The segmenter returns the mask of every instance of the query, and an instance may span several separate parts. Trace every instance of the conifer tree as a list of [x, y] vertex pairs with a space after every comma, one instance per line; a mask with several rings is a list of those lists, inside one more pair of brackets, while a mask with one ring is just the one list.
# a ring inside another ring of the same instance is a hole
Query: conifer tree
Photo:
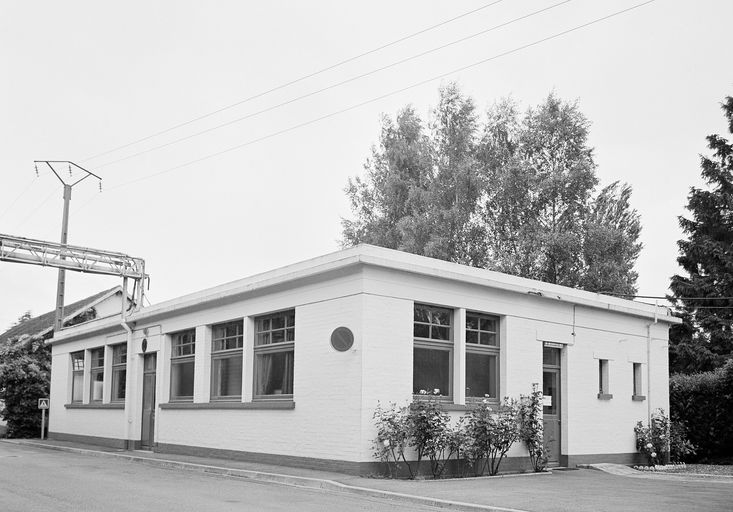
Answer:
[[[679, 316], [683, 319], [683, 324], [673, 327], [670, 334], [670, 372], [692, 373], [711, 370], [724, 364], [726, 359], [733, 355], [733, 280], [733, 143], [718, 135], [711, 135], [706, 138], [713, 156], [701, 156], [701, 174], [708, 186], [707, 190], [692, 187], [688, 199], [689, 218], [679, 217], [679, 223], [687, 238], [678, 242], [680, 253], [677, 261], [687, 275], [673, 275], [670, 288], [673, 294], [670, 298], [675, 305]], [[722, 107], [731, 134], [733, 134], [733, 97], [727, 97]]]

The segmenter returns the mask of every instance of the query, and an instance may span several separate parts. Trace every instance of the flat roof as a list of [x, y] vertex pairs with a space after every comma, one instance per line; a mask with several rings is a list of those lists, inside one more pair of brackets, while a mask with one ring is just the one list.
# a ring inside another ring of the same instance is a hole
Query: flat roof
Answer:
[[[127, 322], [142, 322], [148, 319], [172, 316], [183, 310], [240, 296], [299, 279], [311, 277], [356, 265], [368, 265], [471, 284], [604, 310], [652, 319], [668, 323], [681, 323], [681, 319], [670, 315], [668, 308], [534, 280], [474, 267], [366, 244], [355, 246], [206, 289], [146, 307], [127, 316]], [[75, 327], [66, 328], [55, 336], [51, 343], [111, 329], [119, 324], [121, 317], [109, 317]]]

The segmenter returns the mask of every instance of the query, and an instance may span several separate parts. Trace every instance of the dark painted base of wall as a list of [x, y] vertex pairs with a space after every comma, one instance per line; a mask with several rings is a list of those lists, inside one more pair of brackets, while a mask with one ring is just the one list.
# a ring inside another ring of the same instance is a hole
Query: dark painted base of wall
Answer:
[[[410, 478], [410, 472], [406, 464], [402, 461], [393, 476], [390, 472], [395, 470], [394, 466], [390, 467], [384, 462], [363, 462], [361, 475], [400, 478]], [[478, 469], [479, 473], [464, 460], [450, 459], [440, 477], [471, 477], [488, 475], [487, 468], [482, 467]], [[508, 473], [524, 473], [533, 471], [528, 457], [512, 457], [503, 459], [499, 465], [499, 474]], [[422, 460], [418, 466], [417, 461], [409, 461], [414, 477], [427, 478], [433, 478], [433, 474], [430, 461]]]
[[560, 458], [560, 465], [566, 467], [575, 467], [580, 464], [607, 463], [611, 463], [627, 465], [647, 465], [646, 457], [639, 453], [625, 453], [623, 454], [595, 454], [573, 455], [562, 455]]
[[[313, 458], [209, 448], [183, 445], [158, 443], [152, 448], [155, 452], [211, 458], [216, 458], [319, 470], [363, 476], [375, 476], [390, 477], [390, 469], [385, 463], [373, 461], [361, 462]], [[578, 464], [604, 463], [615, 463], [628, 465], [645, 464], [646, 460], [640, 453], [628, 453], [624, 454], [605, 454], [561, 455], [560, 466], [575, 468]], [[49, 432], [49, 439], [102, 446], [125, 450], [139, 450], [141, 441], [53, 432]], [[532, 472], [529, 457], [511, 457], [501, 460], [499, 473]], [[475, 476], [474, 470], [463, 461], [450, 460], [442, 476]], [[429, 461], [422, 461], [418, 467], [416, 462], [410, 462], [415, 476], [431, 478], [432, 473]], [[399, 478], [410, 478], [410, 473], [403, 462], [394, 477]]]
[[128, 441], [123, 439], [103, 437], [92, 436], [53, 432], [52, 431], [47, 434], [49, 439], [95, 445], [121, 449], [135, 449], [128, 447]]
[[158, 443], [154, 451], [161, 453], [166, 453], [233, 460], [311, 469], [358, 475], [364, 474], [361, 469], [363, 463], [349, 461], [324, 459], [283, 455], [251, 452], [172, 444]]

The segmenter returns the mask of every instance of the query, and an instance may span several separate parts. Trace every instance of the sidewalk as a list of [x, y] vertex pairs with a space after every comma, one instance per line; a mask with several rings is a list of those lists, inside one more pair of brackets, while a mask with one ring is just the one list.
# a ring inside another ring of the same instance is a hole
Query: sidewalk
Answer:
[[33, 447], [51, 449], [99, 457], [111, 457], [164, 468], [202, 472], [277, 484], [298, 486], [368, 496], [429, 507], [468, 511], [558, 512], [584, 510], [604, 512], [616, 512], [642, 509], [646, 512], [701, 511], [730, 511], [730, 505], [733, 501], [733, 481], [724, 479], [676, 478], [658, 478], [630, 470], [617, 472], [628, 473], [628, 476], [590, 469], [489, 477], [440, 480], [396, 480], [368, 478], [332, 472], [229, 460], [136, 451], [127, 451], [68, 442], [31, 440], [4, 440], [8, 442]]

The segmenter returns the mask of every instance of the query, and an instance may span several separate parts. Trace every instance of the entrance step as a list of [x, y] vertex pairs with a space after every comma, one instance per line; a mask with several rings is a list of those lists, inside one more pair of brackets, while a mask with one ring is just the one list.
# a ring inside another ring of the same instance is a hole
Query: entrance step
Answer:
[[639, 473], [637, 470], [621, 464], [605, 463], [598, 463], [594, 464], [580, 464], [576, 467], [584, 469], [590, 469], [603, 471], [611, 474], [628, 476], [633, 475], [638, 475]]

